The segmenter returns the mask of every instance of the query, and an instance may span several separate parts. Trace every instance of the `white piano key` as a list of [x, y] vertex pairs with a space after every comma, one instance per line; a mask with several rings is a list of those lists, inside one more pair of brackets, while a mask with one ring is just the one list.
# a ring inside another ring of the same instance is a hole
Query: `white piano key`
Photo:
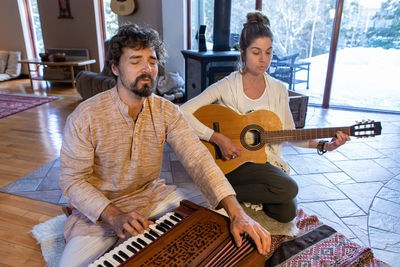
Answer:
[[119, 257], [124, 261], [126, 260], [118, 254], [119, 250], [119, 249], [116, 248], [118, 247], [115, 248], [109, 252], [109, 254], [110, 258], [111, 258], [119, 265], [123, 264], [121, 263], [119, 263], [115, 258], [114, 260], [113, 255], [117, 255]]
[[126, 254], [130, 257], [131, 257], [137, 253], [137, 252], [135, 253], [129, 250], [128, 247], [128, 246], [132, 247], [135, 251], [138, 251], [138, 249], [137, 249], [130, 244], [130, 242], [128, 243], [123, 243], [124, 246], [123, 247], [124, 250], [122, 251], [126, 252], [124, 253], [129, 252], [129, 254]]
[[144, 236], [144, 235], [143, 233], [142, 237], [139, 238], [143, 239], [147, 244], [148, 242], [148, 245], [152, 243], [153, 241], [150, 239]]
[[114, 259], [112, 258], [112, 254], [113, 255], [111, 251], [103, 256], [106, 258], [103, 260], [106, 260], [111, 264], [116, 267], [120, 265], [120, 263]]
[[128, 244], [129, 245], [135, 249], [137, 252], [138, 248], [137, 250], [136, 248], [132, 246], [131, 241], [131, 239], [129, 239], [127, 240], [120, 245], [122, 247], [126, 248], [126, 250], [130, 252], [133, 256], [133, 254], [136, 254], [127, 249]]
[[162, 235], [165, 233], [157, 229], [155, 224], [152, 225], [150, 225], [150, 228], [154, 231], [161, 236]]
[[[156, 241], [160, 237], [156, 237], [149, 233], [149, 231], [146, 231], [142, 234], [135, 236], [133, 236], [126, 240], [117, 247], [105, 254], [97, 260], [88, 266], [95, 267], [99, 265], [106, 267], [103, 262], [106, 260], [113, 266], [118, 266], [122, 264], [113, 258], [113, 255], [116, 255], [126, 262], [126, 259], [119, 255], [119, 250], [123, 252], [129, 257], [133, 256], [137, 253], [134, 253], [127, 248], [128, 245], [134, 248], [138, 253], [141, 249], [136, 248], [132, 243], [133, 241], [139, 244], [143, 249], [145, 246], [136, 240], [140, 238], [147, 243], [146, 247], [147, 246], [152, 243]], [[157, 224], [164, 223], [164, 220], [167, 220], [173, 224], [174, 226], [167, 225], [171, 228], [175, 226], [178, 222], [170, 218], [170, 216], [174, 216], [175, 212], [168, 212], [155, 221], [155, 224], [150, 225], [149, 228], [160, 236], [166, 234], [162, 231], [161, 231], [156, 228]], [[144, 236], [145, 232], [154, 237], [154, 241]], [[182, 219], [176, 216], [175, 216], [180, 222]]]
[[100, 259], [96, 260], [96, 261], [89, 265], [89, 267], [97, 267], [99, 265], [103, 266], [102, 261]]
[[[140, 237], [139, 235], [135, 241], [140, 244], [143, 248], [149, 245], [150, 242], [147, 241], [148, 239], [141, 235]], [[139, 238], [147, 244], [144, 244], [137, 240], [139, 239]]]
[[179, 220], [180, 222], [181, 220], [181, 219], [173, 215], [175, 214], [171, 212], [169, 213], [168, 214], [168, 220], [171, 221], [175, 226], [177, 223], [179, 223], [169, 217], [173, 216]]
[[[169, 219], [171, 217], [169, 216], [174, 216], [175, 213], [174, 212], [170, 212], [166, 214]], [[179, 218], [175, 216], [177, 219], [181, 219]]]
[[[176, 215], [175, 213], [171, 213], [170, 217], [172, 217], [172, 215], [175, 219], [170, 219], [175, 222], [173, 223], [177, 223], [183, 220], [177, 216]], [[176, 219], [177, 221], [174, 220]]]
[[[134, 255], [135, 254], [126, 248], [127, 246], [122, 244], [125, 244], [123, 243], [119, 245], [116, 249], [117, 251], [121, 251], [125, 253], [128, 257], [130, 257]], [[125, 259], [124, 260], [125, 262]]]

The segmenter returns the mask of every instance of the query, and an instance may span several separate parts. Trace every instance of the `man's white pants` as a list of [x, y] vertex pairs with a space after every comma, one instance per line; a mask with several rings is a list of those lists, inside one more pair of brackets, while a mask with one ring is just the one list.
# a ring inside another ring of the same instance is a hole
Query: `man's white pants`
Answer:
[[[73, 238], [67, 243], [60, 261], [59, 267], [75, 267], [87, 266], [103, 254], [117, 241], [118, 237], [116, 236], [109, 237], [93, 236], [78, 236]], [[151, 217], [158, 217], [178, 207], [181, 200], [185, 199], [185, 195], [178, 189], [170, 194], [164, 201], [160, 203], [150, 216]]]

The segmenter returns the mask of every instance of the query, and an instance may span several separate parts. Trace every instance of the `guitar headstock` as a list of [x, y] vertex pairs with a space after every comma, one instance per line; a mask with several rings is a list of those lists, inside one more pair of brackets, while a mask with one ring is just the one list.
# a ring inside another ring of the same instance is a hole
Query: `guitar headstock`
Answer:
[[362, 121], [350, 127], [350, 134], [351, 136], [360, 137], [369, 137], [379, 135], [381, 134], [382, 127], [381, 126], [381, 122], [369, 121]]

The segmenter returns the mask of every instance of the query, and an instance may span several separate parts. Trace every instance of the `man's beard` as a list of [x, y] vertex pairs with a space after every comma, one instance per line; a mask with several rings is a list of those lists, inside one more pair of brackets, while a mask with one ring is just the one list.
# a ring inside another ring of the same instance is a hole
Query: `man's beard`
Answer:
[[[154, 79], [150, 74], [146, 73], [145, 73], [138, 76], [133, 83], [129, 84], [129, 86], [126, 86], [126, 84], [122, 78], [121, 80], [122, 84], [132, 92], [137, 95], [141, 97], [147, 97], [151, 95], [155, 90], [155, 84]], [[144, 78], [149, 78], [151, 81], [150, 85], [146, 83], [142, 85], [142, 87], [138, 88], [138, 82], [142, 79], [146, 79]]]

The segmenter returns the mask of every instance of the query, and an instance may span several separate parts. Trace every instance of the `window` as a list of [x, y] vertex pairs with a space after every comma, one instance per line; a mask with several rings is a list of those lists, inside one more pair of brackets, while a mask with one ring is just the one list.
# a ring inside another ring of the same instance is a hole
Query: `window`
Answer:
[[332, 30], [335, 11], [335, 1], [323, 0], [282, 0], [278, 2], [270, 0], [264, 0], [262, 3], [262, 12], [269, 18], [274, 36], [274, 54], [279, 57], [288, 57], [296, 55], [295, 62], [299, 67], [294, 67], [294, 73], [290, 76], [291, 82], [286, 81], [289, 89], [296, 91], [309, 96], [309, 103], [321, 105], [323, 100], [330, 47]]
[[[206, 35], [207, 49], [212, 50], [213, 37], [214, 13], [214, 0], [190, 0], [191, 2], [191, 49], [198, 49], [198, 43], [196, 35], [201, 25], [206, 25]], [[246, 20], [245, 15], [249, 12], [255, 10], [256, 0], [232, 0], [231, 5], [231, 34], [240, 34], [243, 24]]]
[[[385, 110], [400, 112], [400, 108], [396, 82], [397, 73], [400, 73], [400, 19], [400, 0], [349, 0], [344, 2], [332, 82], [330, 101], [331, 105], [363, 109]], [[323, 102], [334, 18], [336, 10], [336, 1], [324, 0], [282, 0], [278, 1], [270, 0], [232, 0], [231, 17], [231, 34], [240, 33], [247, 12], [255, 10], [255, 4], [261, 3], [261, 10], [269, 18], [274, 36], [274, 54], [278, 56], [288, 56], [297, 54], [296, 63], [304, 65], [295, 71], [291, 89], [309, 96], [309, 103], [319, 105]], [[213, 17], [214, 0], [191, 0], [191, 49], [197, 49], [196, 34], [201, 24], [207, 25], [206, 34], [208, 49], [212, 51]]]
[[31, 11], [31, 17], [33, 26], [33, 30], [34, 40], [36, 48], [36, 53], [37, 53], [36, 57], [39, 57], [39, 53], [44, 53], [45, 51], [44, 43], [42, 33], [42, 29], [41, 25], [39, 12], [38, 7], [37, 0], [30, 0], [31, 4], [30, 3]]
[[336, 58], [330, 101], [331, 105], [365, 109], [387, 110], [400, 112], [400, 98], [398, 82], [398, 75], [400, 71], [400, 0], [394, 0], [356, 1], [344, 1], [343, 13]]
[[104, 19], [105, 27], [105, 35], [106, 39], [110, 39], [111, 37], [117, 33], [118, 29], [118, 18], [116, 14], [112, 11], [110, 6], [111, 0], [103, 0]]

